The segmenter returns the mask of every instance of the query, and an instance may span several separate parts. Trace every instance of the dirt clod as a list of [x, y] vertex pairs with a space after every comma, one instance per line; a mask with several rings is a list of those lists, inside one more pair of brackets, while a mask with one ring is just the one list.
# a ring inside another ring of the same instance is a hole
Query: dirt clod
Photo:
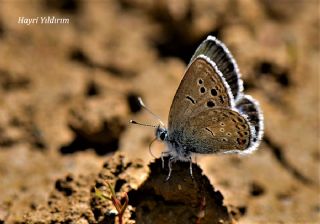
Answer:
[[[173, 165], [172, 177], [167, 181], [165, 181], [168, 173], [168, 169], [162, 169], [162, 159], [158, 159], [149, 165], [150, 169], [150, 173], [148, 179], [136, 190], [129, 192], [131, 200], [131, 204], [136, 207], [136, 219], [137, 223], [184, 223], [196, 223], [196, 220], [201, 219], [201, 223], [218, 223], [222, 220], [225, 223], [231, 223], [231, 219], [226, 207], [223, 204], [223, 196], [219, 191], [215, 191], [207, 177], [203, 175], [201, 168], [194, 163], [192, 167], [193, 171], [193, 179], [189, 172], [189, 163], [177, 162]], [[166, 157], [165, 164], [169, 161]]]

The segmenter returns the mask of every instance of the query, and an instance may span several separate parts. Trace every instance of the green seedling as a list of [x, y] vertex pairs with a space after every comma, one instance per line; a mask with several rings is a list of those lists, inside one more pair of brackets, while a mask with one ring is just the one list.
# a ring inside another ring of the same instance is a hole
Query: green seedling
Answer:
[[[128, 205], [129, 200], [128, 196], [126, 192], [124, 192], [124, 195], [119, 199], [117, 198], [113, 187], [107, 182], [105, 182], [105, 185], [107, 185], [111, 194], [111, 196], [107, 196], [106, 194], [99, 190], [100, 189], [95, 188], [95, 195], [102, 200], [110, 200], [113, 204], [117, 211], [117, 215], [119, 223], [120, 224], [124, 223], [123, 222], [123, 215]], [[121, 201], [124, 201], [123, 205], [122, 203], [121, 205]]]
[[201, 223], [201, 219], [203, 219], [205, 215], [206, 202], [206, 198], [203, 196], [201, 199], [200, 206], [200, 210], [197, 216], [197, 220], [196, 220], [195, 224], [199, 224]]

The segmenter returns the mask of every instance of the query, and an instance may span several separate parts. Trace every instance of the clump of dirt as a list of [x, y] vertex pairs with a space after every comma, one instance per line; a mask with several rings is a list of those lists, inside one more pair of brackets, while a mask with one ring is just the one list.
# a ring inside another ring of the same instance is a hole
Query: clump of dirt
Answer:
[[[118, 220], [114, 205], [108, 200], [101, 200], [96, 193], [95, 188], [106, 194], [111, 194], [106, 187], [108, 182], [113, 187], [116, 193], [120, 197], [125, 191], [129, 197], [129, 205], [126, 210], [123, 217], [125, 223], [187, 223], [231, 223], [232, 220], [227, 208], [223, 203], [223, 196], [219, 191], [215, 191], [207, 177], [203, 175], [201, 168], [194, 164], [192, 165], [193, 177], [189, 174], [189, 163], [178, 162], [174, 165], [172, 177], [167, 181], [166, 180], [168, 169], [162, 169], [162, 160], [158, 159], [151, 163], [148, 168], [140, 161], [126, 161], [125, 156], [119, 155], [106, 160], [101, 171], [96, 174], [82, 175], [76, 176], [69, 174], [63, 178], [56, 180], [54, 189], [50, 194], [46, 203], [41, 205], [30, 204], [29, 211], [19, 223], [64, 223], [68, 222], [85, 223], [116, 223]], [[165, 164], [169, 160], [165, 158]]]
[[[137, 223], [153, 223], [157, 224], [164, 223], [204, 223], [231, 223], [231, 216], [228, 212], [227, 208], [223, 203], [223, 196], [219, 191], [215, 191], [208, 178], [202, 172], [201, 168], [197, 164], [192, 164], [193, 178], [190, 174], [189, 169], [189, 162], [178, 162], [173, 165], [172, 177], [167, 182], [166, 179], [168, 172], [168, 168], [162, 169], [162, 162], [160, 158], [149, 165], [150, 169], [150, 173], [146, 181], [136, 190], [129, 192], [132, 205], [136, 207], [136, 219]], [[167, 164], [168, 160], [166, 157], [164, 163]]]

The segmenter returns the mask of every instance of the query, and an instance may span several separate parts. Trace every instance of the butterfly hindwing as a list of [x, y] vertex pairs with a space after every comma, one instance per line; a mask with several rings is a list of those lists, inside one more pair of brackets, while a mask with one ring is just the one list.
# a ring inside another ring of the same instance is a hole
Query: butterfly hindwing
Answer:
[[261, 111], [260, 107], [257, 101], [253, 99], [250, 95], [244, 95], [237, 101], [236, 102], [236, 108], [240, 113], [245, 115], [253, 128], [254, 128], [254, 134], [252, 140], [252, 145], [248, 151], [249, 152], [250, 152], [256, 149], [262, 137], [264, 129], [263, 124], [263, 115]]
[[237, 111], [227, 108], [216, 107], [218, 108], [204, 110], [193, 116], [187, 121], [186, 126], [182, 133], [182, 136], [180, 140], [188, 149], [196, 153], [214, 153], [243, 152], [250, 147], [251, 141], [253, 137], [254, 131], [251, 125], [247, 119]]

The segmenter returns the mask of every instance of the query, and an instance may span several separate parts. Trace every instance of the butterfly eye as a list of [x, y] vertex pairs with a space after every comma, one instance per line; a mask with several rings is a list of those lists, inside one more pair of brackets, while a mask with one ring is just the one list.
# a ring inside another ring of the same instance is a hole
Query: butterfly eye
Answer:
[[164, 133], [163, 131], [160, 135], [160, 139], [163, 140], [165, 139], [166, 135], [165, 131]]

